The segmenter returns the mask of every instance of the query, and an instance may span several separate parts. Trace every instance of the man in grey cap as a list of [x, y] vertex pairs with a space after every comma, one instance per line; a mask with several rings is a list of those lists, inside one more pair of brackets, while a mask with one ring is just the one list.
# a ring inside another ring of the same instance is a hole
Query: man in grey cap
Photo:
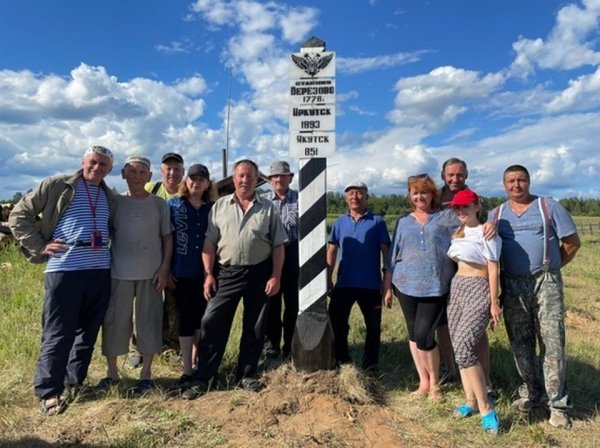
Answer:
[[[337, 363], [347, 363], [351, 362], [348, 344], [349, 317], [353, 304], [357, 301], [363, 316], [366, 328], [366, 336], [362, 364], [362, 368], [371, 373], [377, 372], [379, 357], [382, 298], [381, 258], [386, 259], [390, 243], [390, 238], [384, 219], [367, 210], [368, 190], [366, 183], [356, 181], [345, 187], [345, 197], [349, 210], [338, 218], [333, 224], [327, 250], [328, 288], [330, 297], [329, 314], [335, 341], [335, 355]], [[335, 287], [333, 281], [333, 276], [339, 249], [340, 257]]]
[[114, 157], [110, 150], [102, 146], [92, 146], [85, 151], [82, 163], [82, 169], [73, 175], [58, 175], [43, 180], [39, 186], [22, 198], [10, 215], [9, 224], [12, 232], [28, 259], [33, 262], [47, 262], [45, 273], [45, 290], [42, 323], [42, 341], [34, 381], [35, 394], [40, 400], [42, 412], [47, 415], [55, 415], [63, 411], [65, 407], [63, 392], [66, 386], [68, 392], [75, 394], [86, 378], [98, 332], [106, 311], [110, 296], [110, 282], [109, 217], [113, 194], [103, 180], [112, 169]]
[[[166, 201], [176, 196], [185, 172], [183, 157], [179, 154], [174, 152], [168, 152], [163, 155], [161, 159], [160, 171], [162, 180], [154, 182], [152, 181], [147, 182], [145, 186], [146, 191], [165, 200]], [[164, 290], [163, 321], [163, 328], [162, 332], [163, 344], [167, 349], [179, 350], [178, 327], [178, 318], [173, 289], [170, 286]], [[132, 341], [131, 353], [129, 357], [128, 366], [132, 368], [139, 367], [142, 363], [142, 358], [135, 346], [135, 332]]]
[[[283, 346], [280, 351], [284, 359], [289, 358], [298, 310], [299, 251], [298, 240], [298, 191], [289, 188], [294, 175], [290, 169], [289, 163], [285, 161], [277, 161], [271, 164], [268, 178], [273, 191], [261, 195], [273, 203], [282, 221], [288, 238], [288, 242], [285, 247], [285, 260], [283, 266], [280, 291], [269, 299], [269, 310], [264, 351], [265, 356], [269, 358], [279, 357], [281, 337], [283, 328]], [[282, 298], [285, 305], [283, 315], [283, 323], [281, 314]]]
[[128, 184], [129, 194], [116, 196], [114, 202], [114, 211], [111, 222], [112, 235], [111, 298], [103, 325], [102, 350], [107, 360], [107, 375], [97, 386], [97, 390], [105, 390], [119, 381], [117, 357], [127, 353], [132, 332], [134, 308], [136, 319], [135, 324], [138, 348], [142, 354], [143, 364], [135, 391], [139, 393], [146, 393], [153, 386], [151, 368], [154, 356], [161, 352], [162, 344], [161, 332], [163, 307], [162, 292], [170, 280], [170, 265], [173, 246], [169, 207], [164, 200], [149, 193], [144, 187], [152, 176], [150, 162], [144, 155], [134, 154], [126, 158], [121, 174]]

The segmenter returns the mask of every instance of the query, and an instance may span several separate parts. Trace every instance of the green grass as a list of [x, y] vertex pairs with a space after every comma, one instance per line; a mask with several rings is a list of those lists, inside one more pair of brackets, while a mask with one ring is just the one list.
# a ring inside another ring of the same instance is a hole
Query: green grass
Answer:
[[[231, 437], [242, 429], [244, 418], [256, 419], [265, 411], [252, 408], [254, 402], [243, 392], [232, 390], [216, 392], [191, 403], [180, 400], [168, 400], [159, 391], [148, 398], [135, 399], [122, 390], [117, 390], [100, 399], [76, 403], [62, 416], [52, 419], [40, 417], [33, 395], [31, 383], [39, 348], [41, 311], [43, 299], [43, 265], [29, 265], [14, 246], [0, 253], [0, 263], [9, 263], [13, 268], [0, 268], [0, 442], [0, 446], [79, 446], [155, 447], [162, 446], [362, 446], [347, 439], [333, 427], [320, 432], [313, 428], [307, 436], [299, 426], [295, 431], [261, 422], [246, 434], [246, 445]], [[498, 404], [504, 431], [497, 440], [490, 440], [480, 432], [478, 418], [457, 422], [450, 417], [451, 409], [462, 402], [462, 392], [458, 386], [444, 386], [445, 400], [439, 404], [416, 402], [409, 397], [409, 391], [416, 387], [417, 379], [408, 350], [405, 325], [397, 300], [391, 310], [384, 310], [382, 327], [381, 376], [376, 383], [386, 398], [384, 404], [366, 408], [366, 415], [378, 412], [383, 416], [379, 424], [394, 431], [398, 446], [502, 446], [529, 447], [564, 446], [593, 447], [600, 436], [600, 255], [600, 235], [582, 235], [583, 245], [574, 261], [564, 269], [567, 316], [567, 377], [574, 408], [574, 428], [570, 431], [555, 430], [540, 420], [529, 425], [525, 418], [509, 409], [518, 380], [504, 326], [490, 336], [493, 380], [500, 393]], [[224, 385], [235, 367], [240, 329], [240, 306], [221, 370]], [[356, 363], [360, 364], [364, 334], [362, 318], [356, 306], [351, 316], [351, 353]], [[154, 371], [160, 385], [168, 386], [179, 376], [181, 367], [159, 358]], [[104, 376], [105, 362], [96, 349], [90, 372], [90, 379], [93, 383]], [[126, 385], [133, 385], [138, 372], [122, 369]], [[290, 418], [300, 409], [303, 396], [296, 396], [289, 410]], [[365, 422], [358, 418], [350, 427], [358, 427]], [[362, 409], [358, 404], [351, 409]]]

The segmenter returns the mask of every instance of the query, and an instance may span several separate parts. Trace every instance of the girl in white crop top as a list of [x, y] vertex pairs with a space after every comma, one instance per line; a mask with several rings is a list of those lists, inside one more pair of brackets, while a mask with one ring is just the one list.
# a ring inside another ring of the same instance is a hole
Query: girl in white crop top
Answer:
[[479, 221], [480, 205], [478, 196], [472, 190], [463, 190], [456, 194], [450, 204], [461, 224], [454, 236], [447, 254], [458, 264], [457, 273], [452, 281], [448, 309], [448, 321], [451, 338], [466, 398], [466, 403], [456, 408], [453, 414], [455, 418], [468, 417], [479, 412], [481, 416], [481, 423], [483, 430], [490, 434], [497, 435], [499, 427], [499, 420], [494, 407], [488, 400], [485, 374], [474, 347], [485, 332], [491, 317], [491, 328], [495, 330], [500, 318], [501, 312], [498, 301], [499, 256], [502, 242], [499, 237], [487, 240], [483, 237], [483, 227]]

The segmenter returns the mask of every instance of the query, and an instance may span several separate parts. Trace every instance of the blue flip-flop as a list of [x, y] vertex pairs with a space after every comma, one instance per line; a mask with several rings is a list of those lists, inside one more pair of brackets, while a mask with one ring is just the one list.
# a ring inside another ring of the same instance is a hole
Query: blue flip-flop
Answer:
[[481, 423], [483, 430], [487, 433], [491, 435], [497, 435], [499, 430], [500, 424], [499, 418], [494, 408], [490, 413], [481, 416]]
[[466, 403], [454, 409], [453, 414], [454, 417], [458, 419], [466, 418], [472, 416], [478, 412], [479, 411]]

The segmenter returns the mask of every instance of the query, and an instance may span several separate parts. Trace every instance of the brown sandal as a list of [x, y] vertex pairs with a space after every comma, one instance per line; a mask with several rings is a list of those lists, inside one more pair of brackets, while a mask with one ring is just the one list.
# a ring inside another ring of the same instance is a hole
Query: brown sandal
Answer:
[[54, 416], [60, 414], [64, 409], [63, 403], [61, 400], [60, 396], [56, 396], [40, 400], [40, 405], [42, 414], [49, 416]]

